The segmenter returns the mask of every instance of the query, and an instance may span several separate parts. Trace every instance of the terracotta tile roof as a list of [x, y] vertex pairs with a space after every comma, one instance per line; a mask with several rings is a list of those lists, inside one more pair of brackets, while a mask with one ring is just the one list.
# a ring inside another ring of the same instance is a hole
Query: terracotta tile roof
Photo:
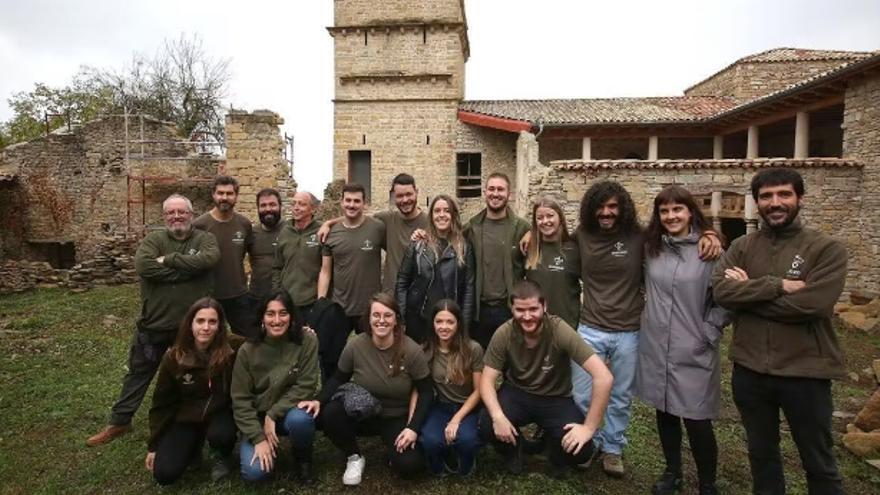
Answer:
[[765, 62], [789, 62], [810, 61], [843, 60], [858, 60], [872, 55], [872, 52], [841, 51], [829, 50], [821, 50], [790, 48], [783, 47], [769, 50], [741, 58], [733, 63], [748, 62], [758, 63]]
[[835, 158], [815, 158], [801, 159], [779, 158], [757, 158], [755, 159], [694, 159], [649, 161], [645, 160], [565, 160], [551, 161], [550, 166], [560, 170], [576, 171], [581, 170], [638, 169], [710, 169], [749, 168], [782, 167], [780, 166], [803, 168], [862, 168], [865, 164], [858, 160]]
[[744, 101], [718, 113], [713, 118], [721, 117], [739, 110], [745, 107], [758, 105], [767, 100], [772, 99], [785, 93], [795, 92], [801, 88], [809, 85], [825, 78], [832, 78], [847, 69], [860, 64], [872, 64], [880, 59], [880, 51], [867, 52], [867, 56], [854, 59], [848, 60], [839, 65], [825, 71], [821, 72], [778, 90], [748, 101]]
[[701, 96], [681, 96], [673, 97], [566, 99], [532, 100], [478, 100], [461, 102], [458, 110], [502, 118], [554, 125], [579, 124], [647, 123], [690, 122], [701, 120], [736, 106], [737, 100], [727, 97]]

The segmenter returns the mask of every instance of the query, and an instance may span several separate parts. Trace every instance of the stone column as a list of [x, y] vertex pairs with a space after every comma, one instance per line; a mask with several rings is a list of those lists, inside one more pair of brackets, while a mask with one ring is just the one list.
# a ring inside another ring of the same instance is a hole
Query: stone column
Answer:
[[650, 136], [648, 143], [648, 160], [655, 161], [658, 159], [659, 140], [658, 136]]
[[591, 137], [584, 137], [582, 141], [582, 161], [588, 161], [592, 160], [591, 155]]
[[715, 231], [720, 233], [722, 227], [720, 213], [721, 214], [723, 193], [720, 191], [713, 191], [711, 195], [710, 213], [711, 213], [713, 228]]
[[747, 150], [746, 159], [753, 159], [758, 157], [759, 151], [758, 140], [759, 142], [759, 130], [758, 126], [753, 125], [748, 127], [747, 144]]
[[539, 144], [534, 134], [522, 130], [519, 134], [516, 144], [516, 151], [515, 202], [514, 209], [521, 217], [528, 218], [530, 206], [529, 201], [529, 185], [530, 173], [539, 166]]
[[806, 112], [797, 112], [796, 117], [794, 148], [794, 159], [804, 159], [808, 157], [809, 151], [809, 114]]
[[713, 159], [719, 160], [723, 158], [723, 149], [724, 137], [720, 135], [714, 136], [713, 143]]
[[744, 212], [744, 218], [746, 226], [746, 233], [748, 234], [756, 231], [758, 225], [756, 204], [750, 192], [745, 195]]
[[257, 110], [252, 113], [240, 110], [231, 110], [226, 117], [226, 162], [225, 173], [237, 179], [240, 185], [239, 194], [236, 210], [254, 222], [258, 221], [256, 205], [256, 193], [263, 188], [274, 188], [279, 190], [283, 198], [288, 199], [295, 191], [296, 184], [291, 178], [291, 172], [283, 156], [284, 143], [278, 127], [285, 122], [279, 115], [268, 110]]

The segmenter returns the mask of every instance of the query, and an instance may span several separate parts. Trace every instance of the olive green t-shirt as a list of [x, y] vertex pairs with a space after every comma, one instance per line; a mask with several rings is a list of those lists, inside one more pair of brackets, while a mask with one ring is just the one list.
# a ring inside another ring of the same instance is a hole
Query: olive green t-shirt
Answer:
[[219, 221], [214, 218], [209, 211], [203, 214], [193, 221], [193, 227], [212, 233], [217, 240], [221, 255], [220, 262], [214, 267], [214, 275], [215, 287], [213, 295], [218, 299], [225, 299], [243, 295], [247, 290], [247, 283], [243, 263], [245, 255], [251, 248], [253, 241], [253, 229], [250, 220], [238, 213], [233, 213], [233, 217], [227, 221]]
[[505, 266], [505, 251], [509, 248], [506, 237], [507, 227], [507, 219], [494, 220], [487, 218], [483, 224], [483, 232], [482, 230], [484, 252], [482, 259], [483, 280], [480, 301], [497, 303], [506, 301], [508, 295], [505, 280], [505, 270], [510, 268]]
[[317, 298], [317, 285], [322, 263], [322, 247], [317, 238], [317, 232], [320, 226], [318, 222], [312, 221], [302, 230], [297, 229], [294, 223], [286, 224], [279, 234], [277, 248], [275, 254], [273, 284], [279, 288], [287, 290], [296, 306], [306, 306], [314, 303]]
[[463, 384], [457, 384], [450, 382], [447, 374], [448, 370], [449, 355], [434, 348], [433, 356], [428, 356], [433, 381], [438, 394], [447, 401], [459, 404], [464, 403], [474, 390], [472, 373], [483, 371], [483, 349], [475, 340], [467, 339], [466, 344], [471, 352], [471, 357], [468, 367], [468, 373]]
[[333, 256], [332, 292], [332, 300], [342, 306], [348, 316], [360, 316], [366, 314], [370, 297], [381, 290], [381, 253], [385, 243], [385, 224], [377, 220], [368, 217], [356, 228], [347, 228], [342, 221], [332, 227], [325, 241], [322, 251], [323, 256]]
[[417, 216], [411, 219], [406, 219], [397, 209], [380, 211], [374, 214], [373, 218], [377, 219], [385, 224], [386, 232], [386, 252], [382, 283], [382, 290], [390, 294], [394, 293], [398, 272], [406, 250], [410, 244], [412, 233], [417, 229], [428, 230], [429, 220], [425, 211], [421, 211]]
[[547, 303], [547, 312], [560, 317], [573, 328], [577, 328], [581, 304], [580, 257], [576, 244], [570, 241], [562, 242], [542, 242], [539, 262], [534, 269], [527, 269], [525, 278], [536, 282], [541, 286]]
[[374, 344], [370, 335], [363, 333], [352, 338], [345, 347], [337, 365], [339, 372], [352, 375], [351, 381], [369, 391], [382, 405], [381, 417], [398, 417], [407, 415], [409, 402], [414, 382], [427, 377], [430, 373], [425, 355], [421, 347], [408, 337], [403, 336], [403, 358], [398, 373], [394, 376], [390, 375], [393, 349], [380, 350]]
[[505, 381], [531, 394], [546, 396], [561, 396], [566, 397], [571, 395], [571, 361], [582, 365], [595, 351], [566, 323], [557, 316], [545, 315], [538, 343], [535, 347], [529, 348], [518, 324], [512, 319], [500, 326], [491, 339], [484, 358], [484, 364], [496, 370], [504, 371]]
[[595, 328], [608, 331], [634, 331], [639, 329], [642, 311], [644, 307], [643, 270], [643, 237], [640, 233], [630, 234], [601, 232], [593, 234], [587, 233], [579, 228], [573, 236], [578, 245], [581, 261], [581, 276], [584, 286], [580, 322]]
[[266, 297], [272, 289], [272, 270], [279, 234], [285, 225], [285, 221], [281, 219], [271, 230], [267, 230], [262, 224], [258, 224], [253, 230], [253, 245], [250, 252], [251, 274], [248, 294], [259, 299]]

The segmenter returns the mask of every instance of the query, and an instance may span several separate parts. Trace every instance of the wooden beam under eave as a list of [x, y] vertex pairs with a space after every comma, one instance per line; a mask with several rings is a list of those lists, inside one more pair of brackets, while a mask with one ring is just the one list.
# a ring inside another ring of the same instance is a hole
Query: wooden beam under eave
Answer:
[[716, 134], [714, 127], [698, 124], [685, 126], [660, 126], [656, 127], [646, 126], [631, 127], [623, 126], [603, 126], [563, 127], [545, 127], [539, 139], [580, 139], [587, 137], [601, 139], [649, 138], [652, 134], [662, 138], [710, 138]]
[[721, 134], [729, 134], [745, 130], [751, 125], [756, 125], [760, 126], [796, 117], [798, 111], [810, 112], [827, 107], [843, 103], [845, 96], [844, 94], [836, 94], [829, 97], [804, 105], [769, 114], [756, 118], [747, 120], [745, 123], [735, 123], [722, 128]]

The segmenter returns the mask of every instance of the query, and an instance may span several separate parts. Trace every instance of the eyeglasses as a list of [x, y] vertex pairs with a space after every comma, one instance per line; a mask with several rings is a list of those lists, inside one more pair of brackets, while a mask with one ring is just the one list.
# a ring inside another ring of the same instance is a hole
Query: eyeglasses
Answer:
[[168, 210], [164, 211], [164, 215], [169, 217], [178, 216], [186, 216], [191, 214], [191, 211], [187, 210], [179, 209], [175, 209], [177, 210]]

